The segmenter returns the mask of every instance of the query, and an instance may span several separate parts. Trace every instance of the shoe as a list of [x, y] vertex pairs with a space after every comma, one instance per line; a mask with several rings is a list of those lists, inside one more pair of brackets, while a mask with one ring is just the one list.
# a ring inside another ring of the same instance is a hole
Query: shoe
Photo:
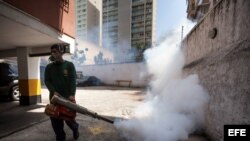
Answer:
[[78, 129], [74, 131], [73, 132], [73, 136], [75, 140], [79, 138], [79, 133]]

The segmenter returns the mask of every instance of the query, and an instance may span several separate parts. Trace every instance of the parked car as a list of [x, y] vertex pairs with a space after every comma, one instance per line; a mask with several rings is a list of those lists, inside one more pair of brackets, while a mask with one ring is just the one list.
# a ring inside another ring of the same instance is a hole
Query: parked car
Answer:
[[12, 100], [19, 100], [20, 95], [19, 91], [18, 82], [18, 72], [17, 65], [13, 63], [1, 62], [0, 63], [0, 96], [4, 96], [8, 97]]
[[76, 84], [78, 86], [99, 86], [101, 83], [100, 79], [96, 78], [98, 77], [93, 76], [89, 76], [77, 75]]

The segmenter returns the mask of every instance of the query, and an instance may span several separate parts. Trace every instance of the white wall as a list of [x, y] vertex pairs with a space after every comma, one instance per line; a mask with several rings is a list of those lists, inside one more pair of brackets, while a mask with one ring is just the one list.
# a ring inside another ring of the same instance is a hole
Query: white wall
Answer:
[[[143, 87], [147, 85], [147, 79], [145, 76], [144, 69], [145, 71], [145, 64], [143, 63], [122, 63], [118, 64], [114, 64], [98, 65], [86, 65], [82, 67], [76, 67], [77, 71], [82, 71], [83, 73], [83, 75], [88, 75], [86, 76], [93, 75], [97, 77], [105, 84], [110, 85], [114, 85], [116, 80], [131, 80], [132, 82], [132, 87]], [[122, 86], [128, 86], [128, 83], [121, 83]]]

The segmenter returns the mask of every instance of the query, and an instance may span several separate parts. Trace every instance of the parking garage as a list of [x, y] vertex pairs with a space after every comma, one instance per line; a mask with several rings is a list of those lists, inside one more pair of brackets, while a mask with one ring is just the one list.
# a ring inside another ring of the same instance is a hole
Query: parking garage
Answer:
[[74, 24], [75, 20], [74, 15], [74, 0], [66, 1], [55, 1], [51, 2], [50, 0], [40, 1], [30, 1], [26, 2], [9, 0], [0, 1], [0, 24], [1, 28], [0, 33], [0, 59], [9, 59], [17, 61], [18, 71], [18, 75], [20, 98], [20, 105], [30, 105], [35, 104], [41, 102], [41, 91], [40, 68], [40, 56], [50, 56], [50, 46], [54, 44], [66, 44], [67, 52], [70, 53], [74, 52], [75, 44], [75, 29]]

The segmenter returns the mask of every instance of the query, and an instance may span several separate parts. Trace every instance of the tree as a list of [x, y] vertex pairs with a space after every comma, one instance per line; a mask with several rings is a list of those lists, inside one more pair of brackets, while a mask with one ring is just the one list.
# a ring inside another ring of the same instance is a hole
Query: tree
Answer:
[[138, 42], [138, 44], [137, 42], [135, 46], [137, 50], [137, 53], [135, 59], [136, 62], [140, 62], [143, 61], [143, 57], [144, 59], [143, 54], [143, 53], [145, 50], [145, 46], [143, 42]]

